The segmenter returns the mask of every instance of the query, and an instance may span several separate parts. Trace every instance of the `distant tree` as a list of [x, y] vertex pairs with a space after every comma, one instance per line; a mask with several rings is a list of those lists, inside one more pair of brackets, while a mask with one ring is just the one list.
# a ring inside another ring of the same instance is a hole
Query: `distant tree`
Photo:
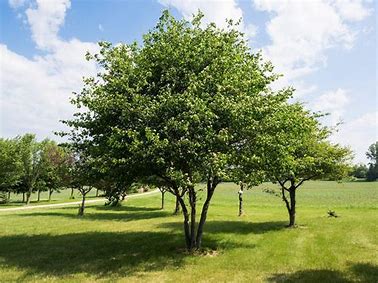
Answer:
[[367, 158], [370, 160], [369, 164], [369, 168], [367, 174], [366, 174], [368, 182], [369, 181], [374, 181], [378, 179], [378, 141], [369, 146], [368, 150], [366, 153]]
[[358, 165], [354, 165], [352, 170], [351, 172], [351, 176], [352, 176], [359, 179], [366, 179], [367, 177], [368, 167], [364, 164], [356, 164]]
[[18, 148], [17, 144], [18, 140], [17, 139], [6, 139], [0, 138], [0, 192], [3, 192], [3, 202], [9, 201], [9, 195], [11, 191], [12, 187], [16, 186], [21, 180], [22, 170], [20, 157]]
[[[245, 140], [259, 138], [250, 134], [255, 126], [273, 114], [282, 101], [286, 101], [292, 93], [286, 91], [272, 92], [268, 85], [278, 77], [272, 73], [272, 64], [263, 62], [260, 54], [252, 54], [249, 47], [242, 34], [235, 30], [231, 22], [228, 30], [219, 30], [213, 23], [203, 28], [202, 21], [202, 14], [197, 15], [190, 23], [184, 20], [177, 21], [165, 10], [155, 29], [144, 36], [143, 47], [138, 47], [137, 44], [113, 46], [108, 43], [102, 43], [100, 54], [87, 56], [99, 64], [104, 72], [100, 73], [98, 78], [89, 78], [85, 80], [86, 85], [80, 94], [73, 100], [74, 104], [86, 110], [76, 114], [75, 119], [65, 122], [72, 127], [70, 138], [76, 147], [86, 148], [90, 156], [105, 166], [123, 167], [122, 174], [129, 174], [139, 180], [151, 176], [162, 179], [168, 186], [168, 191], [176, 196], [182, 210], [186, 246], [189, 250], [200, 249], [204, 227], [212, 198], [216, 188], [232, 166], [232, 156], [238, 147], [244, 144]], [[202, 181], [206, 183], [204, 202], [198, 219], [198, 198], [202, 191], [195, 185]]]
[[45, 147], [49, 141], [45, 140], [41, 142], [37, 142], [34, 134], [26, 134], [20, 138], [17, 144], [20, 154], [20, 158], [22, 169], [21, 183], [24, 185], [20, 186], [26, 188], [26, 204], [29, 204], [31, 195], [35, 188], [36, 183], [43, 171], [44, 162], [43, 153]]

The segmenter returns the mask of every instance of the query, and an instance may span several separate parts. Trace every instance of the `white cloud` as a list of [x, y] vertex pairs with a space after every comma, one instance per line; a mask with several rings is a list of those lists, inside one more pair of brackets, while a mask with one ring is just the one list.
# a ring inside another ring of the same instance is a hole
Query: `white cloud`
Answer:
[[263, 54], [272, 61], [276, 67], [276, 71], [285, 75], [279, 86], [290, 84], [324, 66], [327, 64], [327, 58], [326, 51], [331, 48], [336, 47], [342, 47], [349, 49], [352, 47], [356, 38], [356, 33], [349, 21], [361, 21], [370, 14], [369, 9], [365, 7], [362, 1], [352, 0], [333, 1], [329, 0], [301, 1], [285, 0], [280, 1], [270, 0], [254, 0], [254, 4], [257, 10], [266, 11], [271, 13], [272, 17], [266, 26], [266, 30], [271, 40], [271, 44], [263, 48]]
[[235, 0], [221, 0], [223, 1], [215, 0], [158, 0], [161, 4], [168, 7], [170, 6], [174, 7], [187, 19], [191, 19], [192, 15], [197, 13], [199, 9], [204, 13], [205, 17], [204, 19], [205, 23], [214, 22], [218, 27], [225, 28], [227, 27], [226, 19], [231, 19], [236, 21], [241, 19], [240, 30], [245, 33], [248, 37], [252, 37], [257, 33], [257, 28], [252, 24], [246, 24], [243, 19], [243, 12]]
[[341, 125], [340, 129], [332, 138], [333, 141], [346, 145], [350, 146], [354, 150], [355, 154], [354, 162], [359, 163], [367, 163], [367, 159], [365, 154], [367, 150], [370, 145], [378, 140], [378, 111], [374, 112], [366, 113], [362, 115], [354, 120], [345, 123]]
[[58, 35], [59, 28], [63, 25], [65, 14], [70, 5], [69, 1], [44, 1], [38, 0], [33, 7], [23, 11], [27, 16], [27, 23], [31, 26], [32, 37], [38, 47], [46, 52], [42, 55], [29, 59], [12, 51], [5, 45], [0, 44], [0, 59], [1, 121], [1, 136], [13, 136], [27, 132], [34, 132], [41, 138], [48, 136], [53, 137], [52, 132], [63, 128], [59, 120], [70, 118], [75, 109], [69, 104], [69, 98], [73, 91], [80, 91], [82, 84], [82, 77], [93, 75], [97, 72], [95, 63], [86, 61], [84, 56], [87, 51], [94, 53], [98, 51], [98, 46], [94, 43], [81, 41], [77, 39], [63, 40]]
[[102, 33], [104, 30], [104, 29], [102, 25], [100, 24], [99, 23], [98, 28]]
[[36, 0], [36, 7], [31, 7], [26, 10], [26, 16], [32, 32], [32, 37], [36, 44], [38, 48], [43, 49], [51, 49], [57, 48], [61, 41], [58, 38], [58, 32], [64, 21], [65, 16], [66, 12], [70, 7], [70, 0], [57, 0], [53, 1], [49, 0]]
[[23, 6], [23, 4], [24, 6], [27, 0], [9, 0], [9, 5], [13, 8], [18, 8]]
[[330, 126], [334, 126], [343, 120], [343, 115], [345, 111], [345, 107], [350, 101], [346, 90], [340, 88], [334, 91], [328, 91], [324, 93], [315, 99], [310, 105], [312, 110], [330, 114], [325, 122]]

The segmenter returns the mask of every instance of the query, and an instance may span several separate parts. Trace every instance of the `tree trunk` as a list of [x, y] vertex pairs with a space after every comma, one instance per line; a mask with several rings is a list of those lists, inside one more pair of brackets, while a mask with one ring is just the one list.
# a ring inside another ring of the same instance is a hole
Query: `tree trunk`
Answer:
[[186, 206], [183, 199], [180, 197], [176, 195], [177, 199], [179, 202], [182, 208], [184, 219], [183, 226], [184, 224], [184, 229], [186, 246], [188, 250], [191, 250], [191, 238], [189, 226], [189, 214]]
[[190, 250], [192, 250], [197, 246], [196, 243], [196, 199], [197, 201], [196, 193], [194, 187], [193, 187], [189, 189], [189, 200], [191, 209], [190, 218], [190, 233], [191, 237]]
[[97, 198], [99, 194], [99, 190], [97, 189], [96, 189], [96, 196]]
[[80, 207], [79, 208], [78, 216], [82, 216], [84, 215], [85, 203], [85, 194], [82, 194], [82, 202]]
[[26, 194], [26, 204], [29, 205], [30, 203], [31, 196], [32, 190], [31, 188]]
[[9, 190], [8, 192], [8, 203], [10, 200], [11, 196], [11, 192]]
[[212, 187], [208, 188], [207, 197], [204, 204], [202, 209], [201, 216], [198, 227], [198, 229], [196, 237], [196, 249], [200, 249], [201, 247], [202, 242], [203, 228], [206, 221], [208, 210], [210, 203], [212, 197], [215, 189], [216, 188], [211, 185], [211, 186]]
[[50, 187], [49, 189], [49, 195], [48, 200], [50, 203], [51, 199], [51, 198], [53, 191]]
[[289, 219], [289, 227], [294, 227], [295, 225], [296, 207], [296, 193], [295, 188], [291, 187], [290, 190], [289, 195], [290, 193], [290, 202]]
[[71, 199], [75, 198], [74, 197], [74, 188], [71, 188], [70, 200]]
[[161, 194], [161, 209], [164, 209], [164, 201], [165, 191], [162, 191]]
[[243, 214], [243, 195], [244, 185], [241, 181], [240, 185], [240, 189], [238, 193], [239, 197], [239, 212], [238, 216], [242, 216]]
[[178, 215], [180, 211], [180, 203], [177, 196], [176, 197], [176, 203], [174, 213], [172, 214], [177, 215]]
[[37, 202], [40, 202], [40, 191], [38, 188], [37, 195]]
[[25, 203], [25, 192], [22, 193], [23, 197], [22, 202]]

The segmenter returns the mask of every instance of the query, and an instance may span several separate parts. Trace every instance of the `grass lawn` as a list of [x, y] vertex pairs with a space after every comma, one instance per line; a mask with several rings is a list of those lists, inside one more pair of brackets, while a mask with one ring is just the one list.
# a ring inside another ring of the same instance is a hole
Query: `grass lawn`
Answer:
[[[353, 182], [340, 184], [333, 182], [309, 182], [299, 190], [297, 198], [297, 216], [298, 228], [292, 229], [284, 228], [289, 219], [284, 203], [276, 196], [262, 192], [262, 188], [275, 187], [267, 184], [246, 192], [244, 196], [245, 216], [237, 217], [238, 207], [237, 185], [221, 184], [216, 190], [205, 227], [203, 246], [208, 252], [198, 255], [189, 255], [184, 250], [184, 240], [181, 222], [182, 216], [173, 216], [174, 198], [166, 194], [166, 209], [161, 211], [159, 194], [127, 200], [122, 207], [112, 208], [96, 205], [89, 206], [83, 219], [76, 216], [77, 208], [42, 209], [12, 212], [0, 212], [0, 282], [16, 281], [91, 282], [96, 281], [117, 282], [378, 282], [378, 183]], [[335, 210], [340, 218], [327, 218], [328, 209]]]

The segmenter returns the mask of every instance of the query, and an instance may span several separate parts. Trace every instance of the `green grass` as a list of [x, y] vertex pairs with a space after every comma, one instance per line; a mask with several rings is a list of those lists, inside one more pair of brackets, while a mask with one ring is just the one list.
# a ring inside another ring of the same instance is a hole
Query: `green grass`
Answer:
[[[103, 281], [108, 282], [310, 282], [378, 282], [378, 183], [355, 182], [338, 184], [333, 182], [308, 182], [298, 193], [297, 221], [299, 225], [296, 229], [285, 228], [288, 218], [284, 204], [279, 198], [261, 191], [262, 187], [274, 187], [266, 185], [247, 191], [244, 196], [245, 216], [237, 217], [238, 206], [237, 187], [231, 184], [222, 184], [218, 187], [213, 199], [205, 229], [203, 244], [207, 253], [192, 255], [185, 253], [182, 226], [182, 216], [173, 216], [174, 198], [167, 196], [166, 209], [161, 211], [159, 194], [128, 200], [122, 207], [112, 208], [96, 205], [89, 206], [83, 219], [76, 216], [77, 208], [42, 209], [28, 211], [0, 212], [0, 282], [14, 281], [83, 282]], [[327, 218], [327, 209], [335, 210], [340, 218]]]

